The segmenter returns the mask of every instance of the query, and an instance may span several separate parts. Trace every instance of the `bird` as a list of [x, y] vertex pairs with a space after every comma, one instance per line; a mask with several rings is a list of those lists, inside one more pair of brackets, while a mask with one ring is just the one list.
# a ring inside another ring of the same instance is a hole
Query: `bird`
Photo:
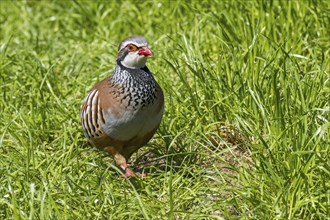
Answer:
[[112, 155], [116, 163], [123, 171], [123, 177], [129, 177], [144, 176], [144, 174], [137, 174], [128, 167], [127, 163], [132, 154], [148, 143], [153, 136], [160, 125], [163, 116], [164, 106], [164, 94], [162, 89], [153, 76], [146, 64], [148, 57], [153, 55], [144, 36], [131, 36], [126, 38], [119, 44], [116, 65], [112, 74], [103, 80], [99, 82], [92, 88], [84, 99], [81, 107], [80, 116], [81, 122], [85, 137], [91, 145]]

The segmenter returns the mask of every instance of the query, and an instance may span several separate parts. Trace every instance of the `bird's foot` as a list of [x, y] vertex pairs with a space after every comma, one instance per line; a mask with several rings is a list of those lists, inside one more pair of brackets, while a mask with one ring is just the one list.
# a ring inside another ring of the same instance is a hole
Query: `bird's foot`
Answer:
[[127, 166], [126, 164], [119, 166], [126, 172], [120, 176], [123, 178], [136, 177], [146, 177], [147, 175], [147, 173], [138, 173], [140, 172], [135, 173], [128, 167]]
[[130, 168], [126, 167], [125, 169], [125, 173], [122, 175], [125, 177], [136, 177], [137, 176]]

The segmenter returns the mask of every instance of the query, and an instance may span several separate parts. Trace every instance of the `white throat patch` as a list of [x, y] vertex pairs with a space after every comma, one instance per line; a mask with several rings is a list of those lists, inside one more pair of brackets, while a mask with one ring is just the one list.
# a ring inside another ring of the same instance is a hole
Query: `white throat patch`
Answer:
[[138, 51], [134, 51], [136, 52], [129, 52], [124, 59], [124, 60], [121, 61], [122, 65], [128, 68], [135, 69], [143, 68], [146, 64], [147, 58], [147, 56], [141, 55], [138, 54]]

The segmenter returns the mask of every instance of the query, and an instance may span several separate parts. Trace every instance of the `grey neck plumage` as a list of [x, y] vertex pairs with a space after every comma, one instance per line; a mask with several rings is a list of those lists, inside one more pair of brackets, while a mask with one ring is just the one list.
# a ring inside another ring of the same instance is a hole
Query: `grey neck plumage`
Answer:
[[131, 69], [126, 67], [121, 64], [121, 62], [117, 61], [117, 63], [116, 67], [112, 76], [112, 79], [114, 83], [123, 85], [131, 87], [144, 87], [148, 85], [150, 86], [154, 86], [155, 85], [155, 81], [152, 75], [147, 66], [144, 67], [140, 69]]
[[141, 69], [132, 69], [125, 67], [121, 64], [117, 62], [117, 64], [113, 74], [110, 79], [110, 83], [115, 87], [122, 88], [115, 93], [121, 94], [119, 93], [129, 94], [123, 98], [127, 99], [130, 104], [127, 108], [138, 109], [144, 108], [154, 103], [156, 97], [157, 89], [157, 84], [149, 70], [146, 66]]

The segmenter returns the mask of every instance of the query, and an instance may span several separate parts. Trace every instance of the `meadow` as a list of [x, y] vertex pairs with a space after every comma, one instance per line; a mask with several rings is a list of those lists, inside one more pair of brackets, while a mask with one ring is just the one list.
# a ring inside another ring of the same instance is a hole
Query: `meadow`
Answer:
[[[330, 209], [330, 1], [306, 1], [302, 0], [280, 1], [211, 0], [191, 1], [160, 1], [156, 0], [138, 1], [63, 1], [17, 1], [1, 0], [0, 5], [0, 219], [330, 219]], [[130, 35], [144, 35], [155, 55], [148, 60], [148, 66], [164, 91], [166, 106], [161, 126], [151, 141], [134, 155], [129, 165], [136, 170], [143, 170], [151, 174], [143, 178], [119, 178], [120, 172], [109, 155], [87, 145], [80, 123], [79, 114], [83, 98], [95, 83], [111, 74], [114, 67], [119, 42]]]

